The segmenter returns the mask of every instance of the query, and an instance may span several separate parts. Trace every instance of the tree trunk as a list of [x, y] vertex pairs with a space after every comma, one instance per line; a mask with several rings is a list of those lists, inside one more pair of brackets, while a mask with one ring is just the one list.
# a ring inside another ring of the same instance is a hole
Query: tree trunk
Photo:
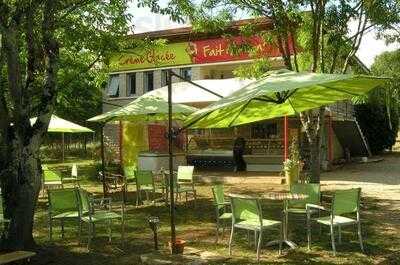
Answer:
[[2, 188], [2, 195], [4, 199], [4, 209], [5, 217], [11, 220], [7, 231], [1, 243], [1, 248], [11, 250], [33, 249], [36, 246], [33, 238], [33, 233], [34, 214], [37, 201], [42, 182], [41, 175], [39, 155], [39, 144], [35, 137], [29, 142], [19, 138], [15, 137], [12, 142], [8, 159], [1, 184]]
[[311, 173], [309, 181], [311, 182], [309, 183], [320, 183], [321, 164], [320, 155], [320, 148], [318, 148], [318, 143], [314, 142], [311, 144], [310, 142], [310, 173]]
[[310, 156], [309, 166], [311, 175], [309, 181], [312, 183], [320, 183], [321, 163], [321, 153], [322, 137], [324, 121], [325, 111], [325, 107], [320, 107], [319, 110], [315, 110], [309, 111], [305, 113], [301, 113], [300, 118], [306, 134], [309, 145], [309, 158]]

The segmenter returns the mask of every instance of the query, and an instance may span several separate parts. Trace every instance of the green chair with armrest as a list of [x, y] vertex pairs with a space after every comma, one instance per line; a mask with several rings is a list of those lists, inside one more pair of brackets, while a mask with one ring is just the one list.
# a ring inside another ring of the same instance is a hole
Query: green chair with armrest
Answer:
[[[286, 224], [288, 224], [289, 220], [289, 215], [302, 216], [306, 219], [307, 217], [307, 212], [306, 205], [309, 204], [320, 205], [321, 199], [320, 184], [303, 184], [297, 183], [290, 186], [290, 192], [295, 194], [299, 194], [306, 195], [307, 198], [300, 200], [289, 200], [285, 201], [284, 212], [284, 216]], [[318, 209], [311, 210], [311, 214], [319, 213]], [[286, 236], [289, 231], [284, 231]], [[288, 225], [283, 226], [287, 229]]]
[[76, 220], [79, 226], [79, 232], [80, 230], [80, 204], [78, 192], [77, 188], [67, 188], [65, 189], [52, 189], [48, 190], [48, 200], [49, 206], [48, 210], [49, 218], [49, 235], [50, 241], [52, 241], [53, 225], [53, 221], [60, 220], [61, 224], [61, 233], [62, 239], [64, 236], [64, 220]]
[[80, 221], [88, 224], [89, 228], [87, 248], [90, 249], [90, 246], [95, 233], [94, 230], [94, 225], [98, 223], [106, 223], [108, 228], [109, 238], [109, 242], [111, 242], [112, 236], [112, 226], [113, 220], [120, 220], [121, 224], [121, 237], [124, 241], [124, 205], [122, 202], [117, 213], [113, 206], [111, 198], [104, 198], [96, 199], [83, 189], [79, 189], [80, 209]]
[[283, 240], [282, 233], [283, 226], [281, 221], [279, 221], [268, 219], [264, 219], [263, 216], [260, 200], [257, 198], [242, 195], [238, 195], [230, 194], [229, 196], [231, 204], [232, 212], [232, 223], [231, 234], [229, 244], [229, 253], [231, 256], [232, 250], [233, 235], [236, 229], [241, 229], [254, 232], [257, 241], [258, 236], [257, 251], [257, 261], [259, 261], [261, 244], [263, 236], [267, 229], [272, 229], [278, 227], [280, 232], [279, 249], [279, 254], [281, 253], [282, 241]]
[[[311, 221], [313, 221], [330, 227], [331, 242], [333, 253], [336, 256], [335, 233], [335, 228], [338, 228], [339, 239], [339, 243], [341, 243], [341, 229], [343, 226], [356, 225], [360, 247], [363, 253], [364, 251], [361, 230], [360, 207], [361, 188], [354, 188], [356, 189], [340, 190], [335, 191], [333, 198], [331, 207], [325, 207], [320, 205], [308, 204], [306, 205], [307, 209], [307, 229], [308, 247], [310, 250], [311, 244]], [[311, 219], [311, 212], [315, 209], [323, 211], [330, 215]], [[353, 215], [350, 219], [349, 215]]]
[[140, 204], [139, 203], [139, 199], [142, 203], [142, 191], [144, 191], [146, 195], [146, 199], [149, 200], [149, 193], [151, 193], [154, 197], [155, 190], [154, 177], [152, 171], [146, 170], [139, 170], [136, 172], [136, 176], [137, 196], [136, 205]]

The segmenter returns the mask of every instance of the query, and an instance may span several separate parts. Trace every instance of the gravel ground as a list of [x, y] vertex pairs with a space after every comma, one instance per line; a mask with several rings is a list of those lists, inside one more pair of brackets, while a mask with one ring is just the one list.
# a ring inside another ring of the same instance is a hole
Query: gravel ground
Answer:
[[[378, 162], [358, 163], [354, 163], [342, 165], [331, 171], [322, 173], [321, 179], [322, 191], [327, 190], [344, 189], [354, 187], [362, 187], [363, 196], [374, 197], [378, 199], [396, 200], [400, 200], [400, 152], [396, 153], [386, 154], [382, 156], [383, 160]], [[255, 188], [265, 189], [265, 185], [274, 190], [278, 190], [285, 186], [280, 185], [281, 178], [278, 174], [254, 172], [240, 172], [236, 173], [230, 172], [207, 172], [203, 171], [198, 173], [201, 177], [201, 181], [208, 182], [222, 181], [235, 186], [242, 183], [248, 185], [254, 185]]]
[[330, 172], [326, 172], [322, 175], [321, 184], [329, 189], [338, 189], [354, 187], [361, 187], [364, 196], [373, 197], [378, 199], [391, 200], [395, 201], [400, 200], [400, 153], [394, 153], [392, 154], [387, 154], [383, 156], [383, 161], [368, 163], [357, 163], [345, 165], [341, 169], [336, 169]]

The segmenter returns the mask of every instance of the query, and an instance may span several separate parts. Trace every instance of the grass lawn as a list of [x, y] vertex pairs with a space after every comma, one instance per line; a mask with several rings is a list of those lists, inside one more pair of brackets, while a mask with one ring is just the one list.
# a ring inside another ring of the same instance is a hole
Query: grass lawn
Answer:
[[[358, 244], [356, 230], [351, 226], [342, 228], [342, 244], [337, 246], [338, 253], [336, 257], [332, 256], [328, 227], [324, 228], [320, 238], [317, 225], [313, 230], [313, 239], [312, 250], [308, 251], [306, 247], [306, 237], [305, 220], [290, 218], [289, 223], [289, 238], [301, 246], [295, 250], [284, 249], [283, 255], [278, 256], [278, 246], [262, 247], [261, 262], [257, 263], [253, 244], [249, 247], [246, 233], [237, 233], [232, 257], [223, 264], [368, 264], [400, 264], [400, 228], [399, 201], [373, 197], [363, 194], [363, 198], [361, 216], [363, 221], [362, 225], [366, 254], [362, 254]], [[99, 224], [96, 228], [96, 237], [93, 242], [91, 252], [86, 247], [88, 229], [84, 225], [83, 234], [83, 244], [79, 246], [78, 241], [77, 224], [73, 222], [67, 222], [65, 238], [61, 239], [60, 228], [57, 224], [53, 232], [53, 244], [48, 241], [47, 210], [47, 198], [40, 199], [36, 215], [35, 230], [35, 237], [44, 250], [38, 256], [32, 259], [32, 264], [140, 264], [139, 255], [144, 253], [151, 252], [153, 247], [152, 233], [147, 224], [147, 216], [159, 216], [161, 223], [159, 234], [161, 247], [166, 249], [169, 238], [169, 210], [162, 202], [138, 207], [134, 206], [135, 192], [130, 190], [126, 215], [126, 239], [123, 244], [120, 238], [120, 225], [115, 222], [113, 228], [113, 241], [109, 244], [106, 227]], [[215, 244], [215, 233], [214, 210], [212, 203], [211, 184], [202, 184], [197, 186], [199, 197], [195, 208], [190, 200], [187, 205], [183, 200], [178, 204], [176, 213], [177, 217], [176, 225], [178, 238], [186, 239], [188, 246], [217, 253], [225, 256], [229, 255], [227, 246], [229, 230], [225, 232], [225, 237]], [[274, 190], [283, 190], [284, 186], [266, 181], [258, 183], [248, 183], [244, 180], [231, 185], [225, 184], [226, 192], [242, 193], [255, 195]], [[281, 219], [282, 204], [278, 202], [265, 201], [263, 207], [265, 218]], [[101, 197], [102, 186], [99, 182], [85, 180], [82, 187]], [[264, 242], [278, 238], [278, 231], [265, 234]], [[328, 192], [338, 186], [326, 184], [321, 187], [324, 192]], [[87, 168], [88, 175], [92, 171], [93, 163], [82, 163], [83, 168]], [[119, 201], [120, 195], [116, 194], [114, 199]]]

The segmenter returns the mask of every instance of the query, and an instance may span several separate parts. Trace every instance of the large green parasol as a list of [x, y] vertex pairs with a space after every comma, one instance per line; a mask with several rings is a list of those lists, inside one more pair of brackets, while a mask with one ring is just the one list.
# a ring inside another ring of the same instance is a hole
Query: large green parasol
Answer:
[[299, 114], [301, 112], [313, 109], [340, 101], [347, 100], [364, 94], [376, 87], [383, 84], [387, 79], [370, 76], [345, 74], [328, 74], [301, 72], [301, 73], [286, 71], [276, 71], [248, 85], [226, 97], [190, 115], [185, 122], [185, 127], [198, 128], [222, 128], [241, 125], [268, 119]]

